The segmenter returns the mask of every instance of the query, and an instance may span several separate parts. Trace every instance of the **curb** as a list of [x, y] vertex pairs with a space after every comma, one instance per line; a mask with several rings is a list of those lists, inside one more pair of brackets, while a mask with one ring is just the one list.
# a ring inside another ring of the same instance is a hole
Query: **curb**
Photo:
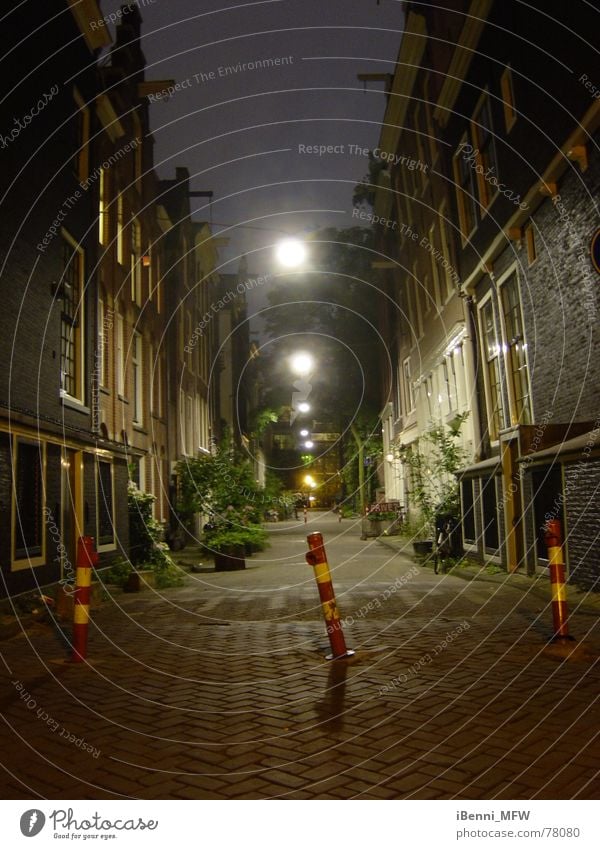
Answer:
[[[505, 572], [499, 574], [499, 579], [473, 571], [467, 568], [453, 570], [447, 574], [469, 582], [476, 581], [528, 592], [550, 604], [550, 585], [548, 580], [547, 591], [542, 587], [537, 585], [543, 583], [543, 576], [538, 576], [534, 579], [524, 575], [516, 575], [517, 581], [508, 582], [509, 575]], [[569, 604], [577, 607], [577, 612], [585, 613], [600, 616], [600, 593], [597, 600], [581, 600], [582, 591], [568, 585]], [[389, 540], [378, 537], [377, 542], [386, 547], [405, 557], [411, 558], [416, 565], [424, 568], [408, 550], [400, 550]]]

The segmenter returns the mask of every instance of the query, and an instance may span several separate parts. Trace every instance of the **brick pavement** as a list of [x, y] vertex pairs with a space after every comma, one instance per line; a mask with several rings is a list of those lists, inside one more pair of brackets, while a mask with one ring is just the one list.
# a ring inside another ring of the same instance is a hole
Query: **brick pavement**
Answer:
[[[2, 753], [4, 798], [304, 798], [381, 799], [404, 798], [596, 798], [600, 789], [598, 762], [600, 725], [597, 616], [581, 614], [573, 626], [583, 643], [569, 661], [545, 649], [550, 614], [543, 602], [506, 587], [469, 583], [414, 568], [411, 560], [359, 540], [356, 532], [335, 538], [336, 529], [320, 519], [329, 534], [328, 550], [343, 615], [354, 620], [346, 629], [348, 642], [358, 651], [355, 659], [331, 664], [324, 660], [327, 643], [310, 570], [302, 564], [305, 528], [278, 526], [271, 551], [243, 573], [193, 575], [183, 588], [134, 596], [117, 593], [94, 612], [89, 665], [64, 664], [64, 645], [48, 625], [35, 624], [28, 634], [3, 642]], [[393, 581], [408, 576], [402, 589], [383, 598]], [[29, 707], [10, 680], [19, 680], [32, 701]]]

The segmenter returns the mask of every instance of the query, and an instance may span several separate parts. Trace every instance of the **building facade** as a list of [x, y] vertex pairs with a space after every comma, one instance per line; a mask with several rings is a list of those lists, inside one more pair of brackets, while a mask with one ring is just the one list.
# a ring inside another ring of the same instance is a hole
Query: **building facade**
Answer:
[[[444, 149], [453, 225], [449, 231], [464, 311], [464, 329], [474, 367], [466, 375], [472, 415], [473, 460], [461, 472], [462, 533], [465, 549], [478, 558], [501, 564], [510, 571], [548, 566], [543, 524], [552, 518], [562, 521], [569, 580], [597, 590], [600, 573], [594, 550], [600, 528], [595, 509], [600, 473], [598, 370], [598, 269], [593, 254], [593, 237], [598, 227], [597, 194], [599, 177], [598, 138], [600, 107], [591, 79], [595, 56], [585, 37], [594, 26], [592, 9], [577, 4], [561, 8], [560, 21], [549, 17], [544, 4], [523, 5], [471, 0], [442, 11], [407, 2], [407, 39], [415, 31], [431, 50], [424, 78], [430, 77], [429, 90], [409, 95], [431, 111], [433, 135]], [[406, 124], [418, 135], [418, 121], [413, 117]], [[565, 72], [564, 61], [573, 66], [573, 74]]]

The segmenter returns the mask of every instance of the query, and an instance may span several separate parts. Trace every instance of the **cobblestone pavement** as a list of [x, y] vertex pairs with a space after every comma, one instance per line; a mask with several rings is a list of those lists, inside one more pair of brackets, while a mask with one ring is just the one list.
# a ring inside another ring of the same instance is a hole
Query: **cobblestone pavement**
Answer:
[[[49, 625], [37, 624], [25, 634], [1, 643], [3, 688], [0, 705], [3, 722], [1, 750], [3, 798], [192, 798], [196, 799], [333, 798], [463, 798], [468, 799], [597, 798], [599, 791], [599, 635], [597, 614], [579, 608], [571, 629], [579, 640], [566, 650], [547, 648], [552, 613], [543, 598], [506, 586], [437, 575], [373, 541], [361, 541], [356, 526], [322, 515], [305, 525], [295, 522], [273, 524], [272, 547], [241, 572], [217, 574], [206, 569], [190, 576], [183, 588], [130, 595], [117, 592], [95, 610], [87, 665], [65, 664], [65, 639]], [[311, 569], [305, 564], [306, 531], [323, 530], [348, 642], [357, 652], [351, 661], [326, 662], [327, 640]]]

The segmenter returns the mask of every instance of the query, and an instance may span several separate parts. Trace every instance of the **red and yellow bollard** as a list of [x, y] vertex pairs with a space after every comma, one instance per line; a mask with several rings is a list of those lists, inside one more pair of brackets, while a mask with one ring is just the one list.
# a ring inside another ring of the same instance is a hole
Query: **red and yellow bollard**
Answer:
[[93, 537], [86, 536], [78, 538], [76, 569], [76, 583], [74, 595], [74, 611], [72, 645], [73, 651], [72, 662], [83, 662], [87, 656], [87, 647], [89, 623], [89, 611], [91, 588], [92, 567], [98, 564], [98, 555], [95, 550]]
[[560, 520], [555, 519], [547, 522], [545, 529], [545, 540], [548, 552], [552, 598], [552, 607], [554, 632], [552, 642], [571, 640], [575, 639], [569, 635], [567, 599], [565, 577], [565, 568], [562, 541], [562, 528]]
[[344, 636], [324, 546], [322, 534], [317, 531], [306, 536], [310, 551], [305, 555], [308, 564], [313, 566], [325, 620], [326, 627], [332, 651], [332, 654], [327, 656], [327, 660], [335, 660], [354, 655], [354, 651], [347, 649]]

